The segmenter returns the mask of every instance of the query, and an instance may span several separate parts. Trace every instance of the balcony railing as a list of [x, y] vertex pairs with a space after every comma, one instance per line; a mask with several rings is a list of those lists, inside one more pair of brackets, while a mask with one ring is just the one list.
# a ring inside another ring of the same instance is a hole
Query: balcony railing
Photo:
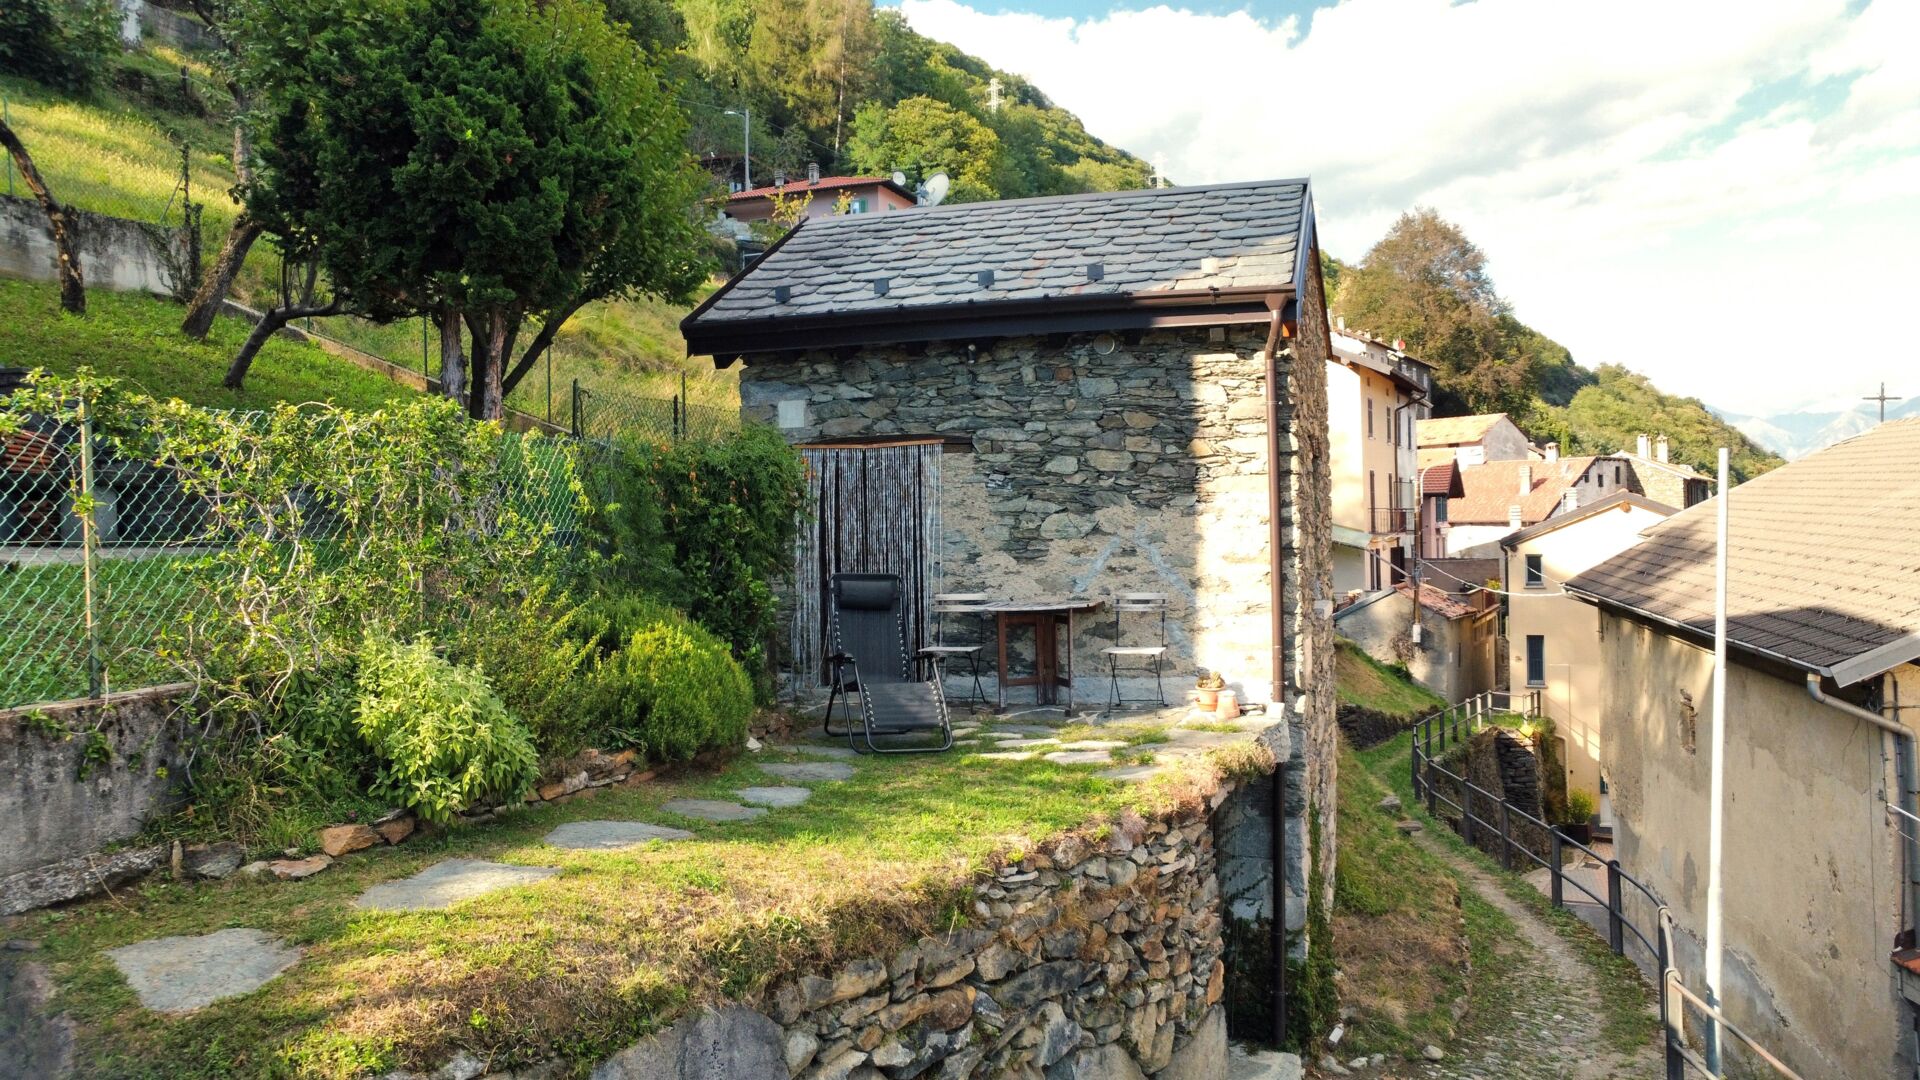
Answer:
[[1417, 510], [1409, 507], [1375, 507], [1370, 512], [1370, 532], [1377, 534], [1388, 533], [1409, 533], [1415, 530]]

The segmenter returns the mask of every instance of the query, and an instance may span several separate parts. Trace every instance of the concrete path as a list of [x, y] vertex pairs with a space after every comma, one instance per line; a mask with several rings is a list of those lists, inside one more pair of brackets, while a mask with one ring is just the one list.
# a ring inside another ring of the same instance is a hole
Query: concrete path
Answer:
[[442, 861], [410, 877], [376, 885], [368, 889], [355, 903], [363, 909], [387, 911], [434, 910], [505, 888], [537, 882], [558, 873], [558, 868], [519, 866], [476, 860], [455, 858]]
[[1236, 1043], [1229, 1047], [1227, 1080], [1302, 1080], [1304, 1064], [1298, 1055], [1251, 1047]]
[[301, 958], [301, 951], [258, 929], [228, 929], [201, 936], [161, 937], [114, 949], [107, 952], [145, 1008], [159, 1012], [178, 1013], [197, 1009], [217, 1001], [253, 992], [292, 966]]
[[813, 792], [809, 788], [789, 786], [755, 786], [741, 789], [735, 792], [736, 797], [744, 803], [772, 808], [788, 808], [798, 806], [806, 802]]
[[661, 809], [668, 812], [711, 822], [737, 822], [755, 819], [767, 813], [765, 808], [744, 806], [738, 803], [709, 799], [673, 799], [662, 804]]
[[555, 847], [573, 850], [612, 850], [635, 846], [653, 841], [678, 841], [692, 838], [693, 834], [685, 830], [631, 821], [594, 820], [568, 822], [557, 827], [545, 837], [545, 842]]

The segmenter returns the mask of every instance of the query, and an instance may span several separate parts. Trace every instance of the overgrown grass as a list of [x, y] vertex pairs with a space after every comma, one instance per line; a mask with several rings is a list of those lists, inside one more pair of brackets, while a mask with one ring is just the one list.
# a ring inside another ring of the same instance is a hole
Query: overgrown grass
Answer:
[[1337, 691], [1340, 702], [1392, 716], [1413, 719], [1446, 707], [1445, 700], [1371, 657], [1352, 642], [1343, 640], [1338, 643], [1337, 662]]
[[[1523, 878], [1501, 869], [1498, 860], [1467, 844], [1443, 822], [1428, 815], [1414, 799], [1410, 775], [1411, 733], [1404, 733], [1354, 755], [1367, 772], [1386, 785], [1405, 803], [1408, 815], [1424, 824], [1426, 831], [1454, 857], [1466, 860], [1495, 877], [1509, 897], [1543, 919], [1603, 977], [1596, 980], [1602, 995], [1597, 1007], [1602, 1015], [1604, 1034], [1612, 1048], [1626, 1053], [1644, 1045], [1658, 1032], [1658, 1020], [1651, 1011], [1652, 992], [1631, 960], [1613, 954], [1607, 943], [1579, 918], [1566, 910], [1553, 907], [1550, 900]], [[1520, 717], [1505, 713], [1497, 719], [1517, 726]]]
[[[518, 812], [485, 827], [459, 827], [345, 859], [302, 883], [148, 884], [103, 900], [29, 917], [13, 934], [40, 939], [61, 990], [56, 1005], [78, 1020], [82, 1075], [120, 1078], [349, 1077], [397, 1067], [430, 1068], [463, 1047], [498, 1069], [557, 1055], [584, 1066], [706, 1000], [755, 997], [784, 974], [887, 951], [916, 935], [966, 921], [965, 888], [996, 851], [1029, 850], [1047, 836], [1104, 820], [1124, 806], [1164, 796], [1098, 779], [1093, 768], [993, 761], [958, 754], [857, 761], [852, 781], [816, 785], [809, 803], [746, 823], [714, 824], [669, 815], [659, 805], [671, 797], [728, 797], [741, 786], [771, 782], [752, 758], [718, 772], [606, 791], [594, 798]], [[138, 940], [240, 926], [267, 929], [304, 949], [302, 962], [258, 992], [175, 1018], [141, 1010], [103, 951]], [[560, 867], [558, 877], [435, 912], [380, 913], [357, 910], [352, 901], [365, 888], [454, 856]], [[572, 852], [546, 847], [541, 838], [560, 821], [634, 818], [691, 829], [694, 840], [615, 852]]]
[[0, 340], [8, 367], [43, 367], [64, 375], [86, 365], [155, 396], [180, 398], [196, 405], [255, 410], [275, 403], [330, 400], [347, 407], [370, 408], [413, 392], [385, 377], [341, 362], [314, 346], [281, 339], [270, 341], [258, 354], [242, 391], [227, 390], [220, 385], [228, 363], [249, 329], [238, 319], [218, 318], [207, 343], [190, 342], [177, 332], [185, 310], [173, 302], [141, 294], [89, 290], [87, 315], [77, 318], [61, 313], [54, 285], [0, 279]]

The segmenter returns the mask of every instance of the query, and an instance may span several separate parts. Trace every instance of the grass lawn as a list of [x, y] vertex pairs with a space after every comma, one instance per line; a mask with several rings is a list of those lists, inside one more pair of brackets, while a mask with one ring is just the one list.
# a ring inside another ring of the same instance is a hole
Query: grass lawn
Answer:
[[[668, 797], [726, 797], [743, 785], [776, 783], [755, 766], [787, 756], [771, 752], [737, 760], [721, 771], [604, 790], [598, 797], [519, 811], [485, 826], [460, 826], [346, 858], [307, 882], [149, 883], [98, 901], [26, 917], [12, 935], [39, 939], [59, 987], [58, 1007], [75, 1016], [84, 1075], [116, 1077], [349, 1077], [397, 1067], [434, 1067], [462, 1047], [498, 1068], [560, 1055], [577, 1069], [663, 1025], [697, 1001], [752, 997], [787, 973], [886, 952], [925, 932], [962, 924], [972, 876], [998, 852], [1029, 849], [1041, 839], [1175, 796], [1165, 785], [1127, 788], [1094, 776], [1095, 767], [984, 760], [964, 753], [857, 760], [852, 781], [815, 784], [810, 802], [745, 823], [715, 824], [679, 818], [658, 808]], [[201, 934], [230, 926], [265, 929], [304, 949], [302, 961], [263, 990], [170, 1018], [142, 1009], [103, 950], [162, 935]], [[358, 910], [352, 900], [370, 884], [405, 876], [451, 855], [561, 868], [559, 876], [433, 912], [385, 913]], [[691, 829], [696, 839], [613, 852], [561, 851], [541, 842], [554, 825], [575, 819], [636, 819]]]
[[[0, 655], [11, 658], [0, 672], [0, 707], [85, 696], [89, 691], [82, 568], [76, 563], [22, 567], [0, 572]], [[207, 595], [195, 575], [196, 557], [163, 556], [135, 559], [115, 558], [110, 548], [98, 564], [103, 616], [101, 650], [110, 691], [148, 686], [179, 679], [179, 670], [158, 659], [153, 652], [162, 627], [177, 627], [184, 616], [198, 608]]]
[[1391, 716], [1404, 717], [1411, 720], [1446, 707], [1443, 699], [1371, 657], [1352, 642], [1343, 640], [1338, 643], [1336, 674], [1338, 699], [1343, 704], [1354, 705]]
[[142, 294], [89, 290], [87, 315], [76, 319], [59, 311], [55, 285], [0, 279], [0, 364], [24, 368], [42, 367], [64, 375], [86, 365], [157, 397], [178, 397], [194, 404], [219, 408], [260, 409], [277, 402], [331, 401], [342, 406], [366, 409], [415, 392], [389, 379], [330, 357], [316, 346], [280, 339], [271, 340], [259, 353], [241, 391], [228, 390], [220, 385], [227, 365], [249, 331], [246, 324], [236, 318], [219, 318], [206, 343], [191, 342], [177, 332], [185, 309], [171, 301]]

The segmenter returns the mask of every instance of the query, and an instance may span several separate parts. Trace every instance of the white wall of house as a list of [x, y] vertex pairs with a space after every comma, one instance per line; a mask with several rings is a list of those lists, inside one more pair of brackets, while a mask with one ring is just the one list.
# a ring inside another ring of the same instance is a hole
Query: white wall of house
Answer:
[[[1902, 922], [1899, 851], [1878, 794], [1892, 782], [1876, 728], [1809, 698], [1798, 673], [1764, 671], [1736, 663], [1728, 670], [1726, 788], [1730, 797], [1724, 857], [1726, 955], [1723, 997], [1732, 1019], [1806, 1077], [1886, 1077], [1915, 1075], [1903, 1006], [1888, 956]], [[1712, 651], [1611, 612], [1600, 613], [1602, 755], [1607, 762], [1615, 816], [1615, 852], [1624, 869], [1651, 887], [1675, 913], [1677, 965], [1690, 988], [1701, 988], [1706, 877]], [[1901, 672], [1908, 686], [1920, 686], [1911, 666]], [[1738, 1050], [1728, 1051], [1734, 1063], [1755, 1064]], [[1653, 917], [1636, 903], [1631, 918]]]

